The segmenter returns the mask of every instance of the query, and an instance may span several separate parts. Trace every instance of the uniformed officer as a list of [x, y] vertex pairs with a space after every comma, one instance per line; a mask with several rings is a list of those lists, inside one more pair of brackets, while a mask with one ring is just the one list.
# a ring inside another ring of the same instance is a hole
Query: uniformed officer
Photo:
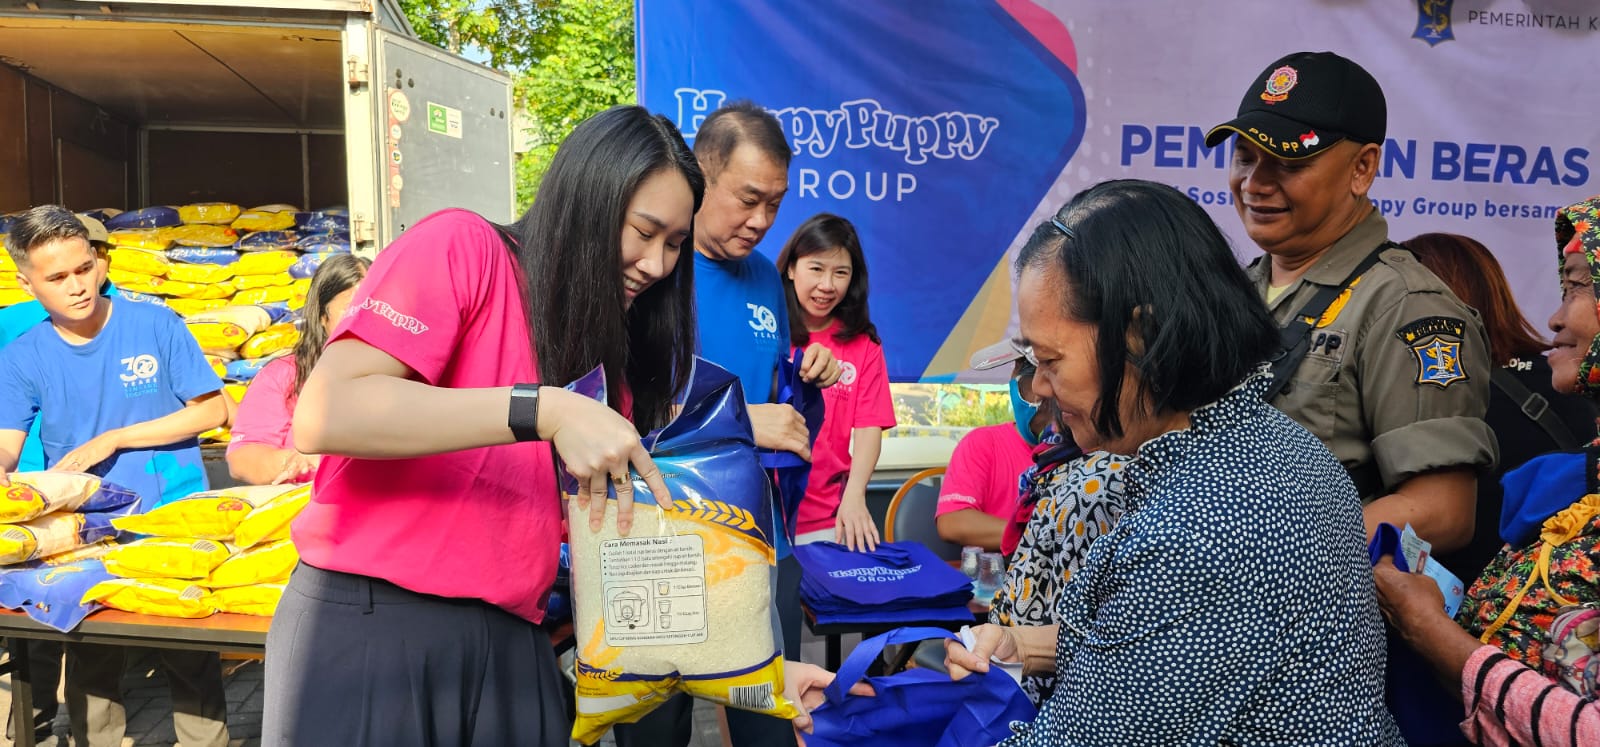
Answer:
[[1367, 196], [1379, 168], [1386, 127], [1386, 99], [1377, 81], [1356, 63], [1330, 52], [1301, 52], [1274, 61], [1250, 84], [1235, 118], [1209, 131], [1208, 147], [1234, 138], [1228, 183], [1248, 236], [1265, 252], [1249, 269], [1276, 320], [1285, 327], [1286, 354], [1275, 370], [1287, 374], [1269, 401], [1318, 436], [1341, 461], [1363, 496], [1369, 536], [1381, 521], [1401, 527], [1408, 523], [1439, 552], [1461, 547], [1472, 537], [1477, 474], [1494, 464], [1498, 445], [1484, 418], [1491, 369], [1485, 333], [1475, 313], [1404, 249], [1388, 244], [1387, 224]]

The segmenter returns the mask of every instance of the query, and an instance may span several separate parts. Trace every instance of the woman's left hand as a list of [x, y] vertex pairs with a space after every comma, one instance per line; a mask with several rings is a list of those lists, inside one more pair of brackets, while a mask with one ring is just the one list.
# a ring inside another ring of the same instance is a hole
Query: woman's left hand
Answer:
[[874, 520], [866, 506], [863, 498], [858, 500], [846, 497], [841, 504], [836, 517], [836, 542], [845, 546], [854, 551], [874, 551], [879, 541], [879, 534]]
[[[798, 736], [801, 732], [809, 733], [814, 725], [809, 713], [825, 701], [825, 688], [835, 680], [835, 674], [815, 665], [784, 660], [784, 675], [785, 681], [784, 696], [797, 706], [800, 714], [792, 721]], [[858, 682], [848, 691], [854, 695], [873, 696], [876, 692], [865, 682]]]
[[1384, 555], [1373, 569], [1380, 609], [1391, 625], [1403, 632], [1410, 627], [1435, 617], [1449, 619], [1444, 610], [1445, 603], [1443, 595], [1436, 582], [1431, 578], [1419, 573], [1409, 573], [1401, 571], [1394, 565], [1392, 556]]

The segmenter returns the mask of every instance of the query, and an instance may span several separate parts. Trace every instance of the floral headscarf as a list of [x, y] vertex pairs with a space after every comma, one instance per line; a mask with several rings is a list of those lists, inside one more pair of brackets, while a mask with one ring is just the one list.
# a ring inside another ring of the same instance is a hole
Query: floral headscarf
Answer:
[[[1559, 263], [1564, 263], [1566, 255], [1581, 252], [1585, 255], [1594, 281], [1597, 298], [1596, 313], [1600, 316], [1600, 194], [1562, 209], [1557, 215], [1555, 229]], [[1600, 399], [1600, 335], [1591, 341], [1588, 351], [1579, 366], [1578, 379], [1580, 393], [1590, 398]]]

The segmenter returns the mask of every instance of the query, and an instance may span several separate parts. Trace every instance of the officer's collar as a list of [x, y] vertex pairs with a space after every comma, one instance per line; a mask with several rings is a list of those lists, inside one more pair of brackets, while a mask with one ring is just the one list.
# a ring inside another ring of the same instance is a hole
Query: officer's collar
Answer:
[[1387, 222], [1375, 208], [1361, 221], [1326, 251], [1303, 276], [1303, 280], [1320, 285], [1328, 286], [1341, 284], [1369, 253], [1388, 238]]

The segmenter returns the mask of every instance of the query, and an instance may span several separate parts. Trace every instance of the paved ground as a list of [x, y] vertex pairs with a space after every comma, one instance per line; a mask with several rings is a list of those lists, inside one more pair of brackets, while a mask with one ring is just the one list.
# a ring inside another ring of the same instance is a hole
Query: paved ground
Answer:
[[[134, 659], [124, 680], [125, 704], [128, 710], [128, 728], [123, 747], [137, 747], [174, 744], [175, 736], [170, 714], [170, 705], [166, 682], [157, 661], [153, 656], [145, 655]], [[261, 735], [263, 667], [260, 661], [223, 659], [224, 677], [229, 713], [230, 747], [258, 747]], [[716, 708], [702, 701], [697, 701], [695, 713], [696, 735], [691, 747], [720, 747], [724, 746]], [[823, 641], [803, 631], [802, 659], [820, 664], [824, 655]], [[40, 742], [41, 747], [67, 747], [68, 724], [64, 708], [55, 722], [56, 740]], [[9, 677], [0, 679], [0, 713], [9, 713], [11, 704]], [[858, 637], [846, 637], [844, 649], [846, 656]], [[12, 742], [0, 734], [0, 746], [11, 747]], [[609, 735], [600, 744], [615, 747]], [[36, 693], [43, 689], [36, 684]]]

